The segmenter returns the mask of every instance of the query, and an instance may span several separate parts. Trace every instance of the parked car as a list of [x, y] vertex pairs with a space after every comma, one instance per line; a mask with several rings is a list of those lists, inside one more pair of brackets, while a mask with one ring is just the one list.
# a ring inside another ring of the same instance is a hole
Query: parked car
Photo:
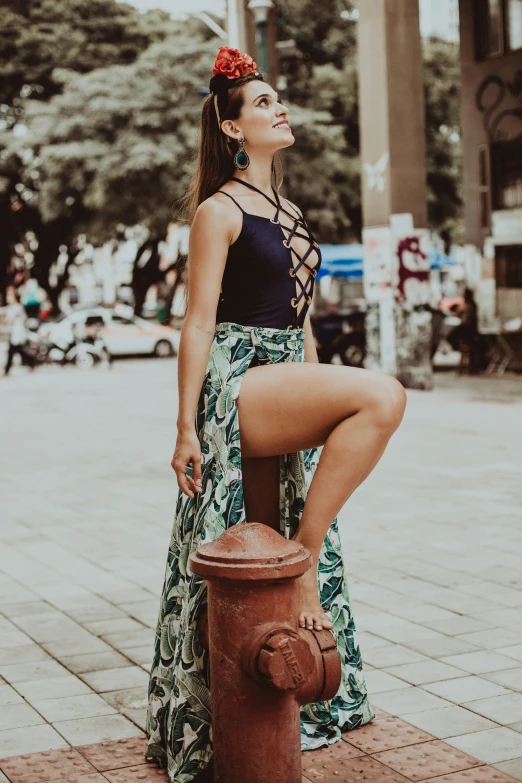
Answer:
[[177, 355], [178, 336], [175, 330], [165, 325], [156, 324], [134, 315], [130, 307], [120, 306], [116, 308], [96, 307], [81, 307], [64, 316], [55, 323], [48, 323], [43, 326], [52, 338], [59, 334], [64, 339], [83, 338], [87, 324], [99, 319], [103, 320], [101, 333], [106, 346], [112, 356], [136, 355], [152, 355], [161, 357]]

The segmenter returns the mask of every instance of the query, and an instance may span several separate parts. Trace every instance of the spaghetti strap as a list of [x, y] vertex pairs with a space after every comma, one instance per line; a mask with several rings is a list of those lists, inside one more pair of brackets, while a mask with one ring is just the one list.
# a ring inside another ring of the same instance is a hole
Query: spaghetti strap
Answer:
[[228, 193], [222, 190], [219, 190], [215, 192], [222, 193], [227, 196], [236, 204], [243, 214], [247, 214], [235, 199]]

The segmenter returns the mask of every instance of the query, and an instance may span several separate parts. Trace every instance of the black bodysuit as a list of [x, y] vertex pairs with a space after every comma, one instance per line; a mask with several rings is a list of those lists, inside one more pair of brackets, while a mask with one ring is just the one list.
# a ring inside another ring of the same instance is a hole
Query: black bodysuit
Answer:
[[[315, 278], [321, 263], [321, 256], [319, 247], [303, 216], [290, 214], [282, 205], [277, 191], [272, 187], [275, 202], [255, 187], [237, 178], [232, 179], [260, 193], [277, 208], [273, 219], [245, 212], [235, 199], [223, 190], [217, 191], [230, 197], [241, 211], [243, 220], [241, 231], [236, 241], [230, 246], [222, 279], [222, 287], [215, 322], [232, 322], [247, 326], [258, 326], [280, 329], [301, 328], [312, 300]], [[301, 257], [291, 243], [294, 236], [308, 240], [309, 247]], [[306, 269], [309, 274], [303, 283], [296, 274], [302, 269]], [[307, 260], [315, 249], [318, 258], [313, 266]], [[279, 219], [281, 213], [291, 218], [281, 223]], [[293, 220], [293, 226], [285, 225]]]

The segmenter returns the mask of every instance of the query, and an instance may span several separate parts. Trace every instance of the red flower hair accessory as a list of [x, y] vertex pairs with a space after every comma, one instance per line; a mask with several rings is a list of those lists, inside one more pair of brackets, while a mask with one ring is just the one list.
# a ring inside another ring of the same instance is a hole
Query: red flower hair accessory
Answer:
[[223, 46], [219, 50], [212, 71], [213, 76], [220, 74], [225, 76], [229, 79], [236, 79], [248, 73], [257, 71], [257, 65], [249, 55], [241, 52], [237, 49]]

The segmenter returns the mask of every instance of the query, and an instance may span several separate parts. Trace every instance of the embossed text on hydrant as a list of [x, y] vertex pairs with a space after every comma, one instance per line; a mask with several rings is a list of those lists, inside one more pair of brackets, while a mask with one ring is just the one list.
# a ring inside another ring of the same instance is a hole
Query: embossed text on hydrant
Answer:
[[279, 646], [285, 662], [291, 674], [294, 685], [298, 686], [304, 679], [304, 677], [288, 640], [288, 639], [280, 641]]

